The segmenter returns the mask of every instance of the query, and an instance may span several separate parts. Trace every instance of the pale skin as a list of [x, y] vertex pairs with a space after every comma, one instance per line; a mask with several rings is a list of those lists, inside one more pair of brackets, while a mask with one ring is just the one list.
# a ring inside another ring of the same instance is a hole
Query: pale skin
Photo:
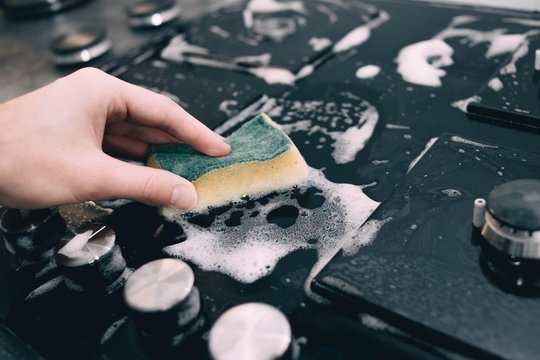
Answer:
[[208, 156], [226, 156], [231, 148], [216, 134], [167, 97], [119, 80], [96, 69], [86, 68], [58, 80], [40, 89], [0, 105], [0, 204], [8, 207], [25, 209], [42, 208], [81, 202], [125, 198], [149, 204], [188, 210], [195, 205], [197, 198], [196, 190], [190, 182], [170, 172], [129, 163], [119, 160], [111, 155], [141, 159], [145, 157], [151, 144], [184, 142]]

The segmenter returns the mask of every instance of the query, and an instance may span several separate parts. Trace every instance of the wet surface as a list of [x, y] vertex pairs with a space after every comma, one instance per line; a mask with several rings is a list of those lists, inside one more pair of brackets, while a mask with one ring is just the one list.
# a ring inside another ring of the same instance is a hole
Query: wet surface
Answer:
[[[473, 120], [462, 110], [484, 85], [491, 82], [490, 91], [508, 97], [509, 86], [501, 75], [502, 89], [492, 76], [509, 62], [524, 41], [530, 41], [528, 57], [534, 45], [538, 14], [377, 0], [368, 6], [355, 1], [292, 1], [286, 7], [263, 12], [269, 1], [232, 2], [187, 26], [171, 27], [158, 39], [117, 58], [106, 66], [113, 75], [169, 96], [218, 132], [226, 134], [259, 112], [266, 111], [293, 140], [311, 168], [309, 180], [296, 188], [255, 199], [239, 199], [230, 205], [171, 220], [162, 219], [156, 208], [136, 203], [120, 203], [104, 213], [101, 220], [113, 227], [128, 268], [136, 269], [150, 260], [171, 256], [189, 261], [194, 270], [206, 322], [202, 331], [186, 347], [167, 352], [144, 348], [119, 291], [102, 298], [77, 293], [67, 288], [58, 268], [48, 263], [1, 273], [5, 322], [47, 358], [128, 358], [140, 359], [188, 356], [205, 360], [207, 332], [220, 313], [237, 304], [255, 300], [278, 306], [287, 316], [300, 346], [302, 359], [321, 358], [421, 358], [471, 356], [529, 357], [536, 349], [528, 329], [536, 329], [535, 317], [513, 319], [512, 335], [502, 323], [514, 310], [537, 309], [538, 299], [512, 297], [485, 279], [476, 259], [477, 247], [467, 242], [473, 197], [487, 194], [493, 185], [522, 176], [536, 176], [538, 168], [538, 135]], [[316, 283], [338, 306], [311, 291], [311, 279], [343, 248]], [[486, 303], [505, 311], [490, 317], [474, 306], [482, 296]], [[517, 80], [523, 91], [534, 93], [534, 82]], [[434, 236], [444, 231], [460, 240], [456, 243]], [[453, 219], [436, 228], [430, 221], [441, 221], [447, 211]], [[361, 313], [368, 311], [384, 318], [388, 325]], [[399, 236], [384, 236], [389, 229], [399, 225]], [[394, 325], [411, 332], [412, 338], [394, 329]], [[380, 203], [384, 203], [362, 228], [361, 226]], [[184, 43], [170, 43], [181, 34]], [[516, 77], [528, 77], [527, 72], [516, 71]], [[521, 97], [512, 95], [521, 110]], [[423, 70], [411, 77], [410, 68]], [[525, 56], [515, 60], [519, 69]], [[447, 309], [455, 309], [457, 316], [450, 316]], [[339, 286], [327, 279], [340, 278]], [[456, 134], [454, 138], [440, 135], [449, 132]], [[417, 188], [406, 190], [411, 180]], [[163, 49], [174, 51], [165, 57]], [[340, 304], [344, 298], [356, 301]]]

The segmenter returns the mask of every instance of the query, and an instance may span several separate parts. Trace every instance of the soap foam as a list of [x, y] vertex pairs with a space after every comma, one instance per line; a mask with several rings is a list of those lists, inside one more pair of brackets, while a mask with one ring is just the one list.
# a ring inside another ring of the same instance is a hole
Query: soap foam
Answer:
[[350, 242], [344, 244], [342, 251], [344, 256], [353, 256], [357, 253], [360, 248], [373, 242], [376, 238], [380, 230], [386, 223], [390, 222], [394, 218], [390, 217], [383, 220], [371, 219], [364, 223], [356, 235], [352, 238]]
[[481, 96], [475, 95], [468, 98], [460, 100], [454, 101], [456, 102], [451, 103], [451, 106], [460, 110], [465, 113], [467, 113], [467, 108], [470, 103], [480, 103], [482, 100]]
[[503, 84], [499, 78], [497, 77], [493, 78], [488, 82], [489, 89], [490, 88], [494, 91], [498, 92], [498, 91], [502, 90], [503, 86]]
[[412, 160], [408, 167], [407, 172], [408, 173], [429, 150], [435, 143], [438, 139], [438, 137], [433, 137], [427, 142], [424, 148], [421, 152], [416, 158]]
[[[440, 39], [431, 39], [409, 45], [401, 49], [396, 60], [398, 64], [398, 73], [402, 76], [403, 80], [413, 84], [436, 87], [440, 87], [442, 84], [441, 78], [447, 73], [439, 67], [453, 65], [451, 57], [453, 50], [447, 43]], [[431, 60], [435, 58], [439, 58], [436, 63]]]
[[[336, 184], [326, 179], [322, 171], [310, 168], [309, 180], [299, 185], [297, 189], [284, 192], [270, 197], [268, 203], [261, 204], [250, 210], [235, 206], [223, 214], [217, 216], [210, 228], [202, 228], [181, 217], [174, 218], [183, 228], [187, 236], [186, 241], [164, 248], [165, 253], [193, 263], [205, 271], [216, 271], [226, 274], [243, 283], [251, 283], [271, 273], [280, 259], [297, 250], [306, 249], [316, 250], [318, 258], [306, 281], [306, 290], [309, 291], [309, 283], [316, 274], [336, 253], [344, 245], [363, 240], [355, 238], [358, 229], [379, 204], [365, 195], [361, 186], [346, 184]], [[273, 211], [284, 207], [297, 208], [298, 214], [295, 223], [285, 228], [268, 221], [268, 215]], [[309, 189], [318, 189], [324, 201], [320, 207], [310, 208], [301, 206], [294, 195], [296, 191], [303, 193]], [[226, 226], [226, 222], [232, 212], [242, 211], [241, 226]]]
[[324, 37], [320, 38], [313, 37], [309, 39], [308, 44], [312, 47], [313, 51], [319, 52], [331, 46], [332, 45], [332, 41], [328, 38]]
[[376, 76], [380, 73], [380, 67], [375, 65], [366, 65], [361, 67], [356, 71], [355, 76], [360, 79], [365, 79], [372, 78]]
[[503, 75], [515, 73], [516, 69], [515, 63], [529, 52], [529, 37], [538, 34], [538, 30], [531, 30], [521, 34], [505, 34], [506, 29], [496, 29], [484, 31], [467, 28], [459, 28], [455, 26], [467, 24], [478, 20], [478, 17], [464, 16], [456, 16], [451, 21], [449, 25], [431, 39], [409, 45], [401, 49], [397, 58], [398, 66], [398, 71], [402, 76], [403, 80], [414, 84], [437, 87], [442, 85], [441, 79], [447, 73], [439, 67], [453, 65], [452, 57], [453, 50], [444, 40], [457, 37], [463, 38], [461, 42], [472, 47], [482, 43], [488, 43], [488, 47], [484, 58], [488, 59], [509, 53], [513, 53], [510, 62], [499, 71]]
[[89, 230], [83, 233], [79, 234], [75, 236], [60, 249], [56, 253], [69, 257], [75, 256], [75, 254], [81, 251], [87, 243], [90, 238], [93, 234], [93, 230]]

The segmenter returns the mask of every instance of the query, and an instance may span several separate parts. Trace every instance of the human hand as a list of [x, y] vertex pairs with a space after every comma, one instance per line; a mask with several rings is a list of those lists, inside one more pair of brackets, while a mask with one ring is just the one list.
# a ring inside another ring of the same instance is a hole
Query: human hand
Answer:
[[126, 198], [146, 203], [186, 210], [195, 205], [197, 198], [194, 186], [188, 181], [167, 171], [132, 164], [116, 159], [105, 153], [142, 158], [147, 154], [149, 144], [179, 142], [187, 143], [206, 155], [223, 156], [230, 152], [230, 147], [217, 135], [168, 98], [150, 91], [124, 82], [96, 69], [86, 68], [58, 80], [40, 89], [0, 105], [0, 205], [17, 208], [42, 208], [93, 200], [103, 200]]

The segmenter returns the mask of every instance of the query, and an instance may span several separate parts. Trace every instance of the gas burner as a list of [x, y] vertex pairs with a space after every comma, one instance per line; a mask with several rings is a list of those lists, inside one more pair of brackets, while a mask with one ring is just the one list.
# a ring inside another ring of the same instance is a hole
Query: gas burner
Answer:
[[51, 46], [54, 56], [54, 63], [60, 66], [66, 66], [83, 64], [95, 59], [105, 54], [111, 49], [112, 43], [104, 29], [91, 29], [87, 28], [58, 37], [52, 42]]
[[157, 27], [172, 21], [177, 18], [180, 12], [180, 8], [177, 5], [174, 0], [155, 0], [151, 1], [143, 1], [131, 6], [126, 9], [130, 25], [135, 28], [144, 27]]
[[4, 240], [4, 245], [10, 256], [12, 267], [17, 269], [22, 268], [31, 268], [44, 262], [49, 260], [52, 255], [52, 249], [58, 242], [65, 232], [66, 225], [59, 213], [58, 209], [23, 210], [7, 208], [0, 214], [0, 233]]
[[5, 13], [7, 17], [16, 19], [23, 18], [30, 18], [53, 14], [84, 3], [91, 0], [4, 0], [3, 3]]
[[481, 236], [479, 240], [483, 267], [498, 285], [508, 289], [526, 293], [540, 293], [540, 180], [524, 179], [509, 182], [496, 187], [490, 192], [487, 201], [480, 199], [476, 199], [473, 216], [473, 225], [480, 230]]

